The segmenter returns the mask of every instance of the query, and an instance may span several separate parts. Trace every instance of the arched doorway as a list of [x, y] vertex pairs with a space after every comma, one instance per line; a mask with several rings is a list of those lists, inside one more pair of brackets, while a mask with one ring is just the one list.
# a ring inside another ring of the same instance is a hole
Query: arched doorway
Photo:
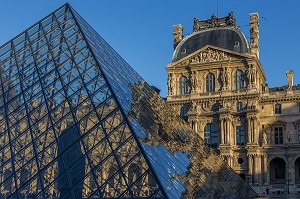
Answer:
[[295, 162], [295, 184], [300, 184], [300, 156]]
[[281, 158], [274, 158], [270, 163], [270, 183], [273, 184], [285, 184], [286, 180], [286, 165], [285, 161]]

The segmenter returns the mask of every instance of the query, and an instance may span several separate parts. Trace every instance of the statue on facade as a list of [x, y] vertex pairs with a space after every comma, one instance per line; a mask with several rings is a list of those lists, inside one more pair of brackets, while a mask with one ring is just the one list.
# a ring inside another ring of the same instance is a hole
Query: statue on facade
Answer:
[[173, 83], [174, 85], [173, 81], [172, 74], [169, 74], [168, 77], [168, 87], [169, 95], [172, 95], [173, 93]]
[[292, 133], [288, 132], [288, 141], [290, 144], [291, 140], [291, 134]]
[[292, 70], [287, 70], [286, 73], [288, 83], [287, 86], [287, 90], [292, 90], [293, 82], [293, 80], [294, 74]]
[[259, 33], [258, 26], [254, 25], [256, 26], [252, 26], [250, 30], [250, 35], [251, 45], [257, 46], [259, 42]]
[[192, 86], [192, 88], [194, 92], [196, 92], [200, 90], [201, 88], [201, 79], [198, 78], [198, 73], [199, 72], [195, 71], [192, 76], [192, 82], [191, 80]]
[[232, 12], [230, 12], [228, 18], [228, 20], [226, 24], [227, 26], [231, 26], [235, 27], [236, 25], [236, 20], [234, 16], [234, 13]]
[[210, 25], [211, 23], [211, 28], [214, 28], [218, 26], [218, 21], [217, 17], [213, 14], [211, 17], [211, 19], [209, 21]]
[[267, 136], [265, 132], [263, 132], [263, 144], [265, 144], [266, 146], [267, 142]]
[[224, 88], [228, 87], [230, 74], [229, 69], [224, 67], [223, 70], [221, 78], [222, 79], [223, 87]]
[[251, 64], [248, 69], [247, 73], [247, 77], [249, 81], [249, 84], [251, 84], [255, 83], [255, 79], [256, 71], [255, 66], [254, 68], [252, 64]]
[[198, 20], [199, 19], [195, 18], [194, 19], [193, 31], [196, 32], [200, 30], [200, 26], [199, 25]]

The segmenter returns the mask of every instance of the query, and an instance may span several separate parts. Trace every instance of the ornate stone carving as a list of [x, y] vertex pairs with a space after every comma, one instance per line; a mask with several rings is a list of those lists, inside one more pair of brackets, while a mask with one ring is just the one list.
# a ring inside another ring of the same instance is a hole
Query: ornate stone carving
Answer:
[[219, 61], [229, 60], [230, 58], [227, 53], [226, 53], [222, 51], [216, 50], [208, 48], [207, 50], [203, 51], [200, 52], [188, 60], [190, 60], [190, 63], [203, 63]]
[[192, 87], [192, 92], [193, 92], [195, 93], [200, 92], [201, 88], [201, 82], [202, 84], [201, 78], [198, 77], [199, 72], [195, 71], [192, 73], [191, 81]]
[[174, 93], [175, 88], [176, 78], [173, 78], [174, 74], [169, 74], [168, 77], [168, 95], [173, 95]]
[[263, 136], [262, 143], [263, 145], [267, 145], [268, 143], [267, 139], [268, 141], [267, 137], [266, 132], [263, 132]]
[[213, 102], [211, 101], [205, 101], [207, 102], [203, 102], [202, 105], [202, 109], [206, 112], [207, 112], [211, 111], [213, 104]]
[[294, 72], [292, 70], [288, 70], [286, 71], [287, 81], [287, 90], [292, 90], [293, 82]]
[[258, 17], [259, 19], [258, 13], [254, 13], [250, 14], [250, 39], [251, 47], [258, 47], [259, 43], [259, 28]]
[[233, 12], [232, 12], [227, 15], [229, 16], [218, 18], [213, 14], [210, 19], [206, 20], [200, 20], [196, 18], [194, 18], [194, 20], [193, 31], [195, 32], [211, 28], [224, 27], [236, 27], [236, 20]]
[[255, 83], [256, 77], [256, 71], [255, 67], [251, 64], [250, 64], [248, 69], [247, 72], [247, 76], [250, 88], [251, 87], [253, 87]]
[[227, 90], [229, 85], [230, 79], [230, 72], [228, 68], [224, 67], [222, 73], [221, 77], [223, 86], [222, 89], [223, 90]]
[[178, 44], [183, 38], [183, 26], [180, 24], [176, 25], [174, 25], [173, 28], [174, 44], [174, 50]]

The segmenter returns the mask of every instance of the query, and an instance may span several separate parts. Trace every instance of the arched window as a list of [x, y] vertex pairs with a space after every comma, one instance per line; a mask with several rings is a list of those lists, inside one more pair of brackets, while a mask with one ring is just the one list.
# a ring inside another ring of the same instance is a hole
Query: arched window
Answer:
[[187, 77], [183, 76], [181, 76], [179, 80], [179, 93], [180, 95], [184, 95], [188, 93], [188, 81]]
[[235, 89], [241, 89], [245, 87], [245, 73], [241, 70], [238, 69], [235, 73], [234, 77], [234, 81]]
[[211, 147], [212, 148], [217, 148], [219, 144], [219, 137], [218, 137], [219, 135], [217, 126], [213, 123], [209, 123], [205, 126], [204, 131], [204, 139], [205, 143]]
[[215, 90], [215, 75], [213, 73], [209, 73], [206, 77], [206, 91], [209, 92], [214, 92]]

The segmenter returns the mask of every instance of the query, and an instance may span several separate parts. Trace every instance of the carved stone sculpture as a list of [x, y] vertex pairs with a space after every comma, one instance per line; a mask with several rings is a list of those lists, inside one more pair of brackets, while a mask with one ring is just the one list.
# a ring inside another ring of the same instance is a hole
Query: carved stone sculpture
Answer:
[[248, 69], [247, 72], [247, 76], [249, 83], [249, 85], [253, 85], [255, 82], [256, 75], [256, 71], [255, 67], [251, 64]]
[[265, 144], [266, 146], [267, 142], [267, 136], [265, 132], [263, 132], [263, 141], [262, 139], [263, 144]]
[[222, 74], [221, 78], [222, 80], [223, 86], [223, 90], [224, 90], [228, 87], [229, 83], [230, 73], [228, 68], [224, 68]]
[[292, 70], [288, 70], [287, 72], [286, 70], [287, 82], [288, 82], [287, 85], [287, 90], [292, 90], [293, 82], [293, 80], [294, 74]]

